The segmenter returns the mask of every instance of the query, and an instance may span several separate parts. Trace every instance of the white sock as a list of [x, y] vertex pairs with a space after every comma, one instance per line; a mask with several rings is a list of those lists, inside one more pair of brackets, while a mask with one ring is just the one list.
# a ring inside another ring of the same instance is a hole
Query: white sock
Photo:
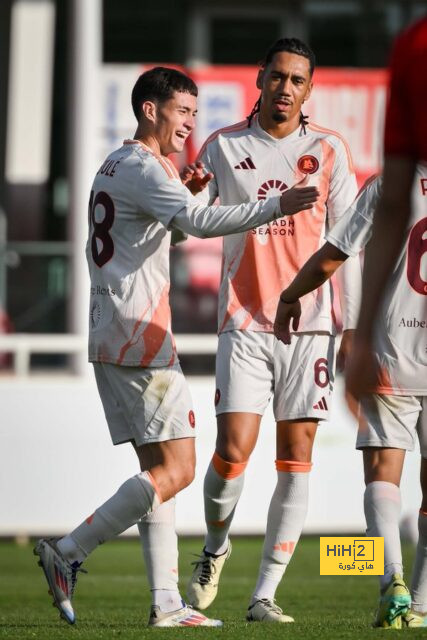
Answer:
[[412, 595], [412, 603], [411, 608], [415, 611], [425, 613], [427, 612], [427, 512], [420, 511], [418, 522], [419, 536], [413, 570], [411, 593]]
[[399, 528], [399, 522], [401, 501], [399, 487], [392, 483], [383, 481], [373, 481], [366, 486], [364, 497], [364, 509], [367, 526], [366, 535], [384, 537], [384, 576], [379, 576], [381, 591], [385, 588], [391, 580], [394, 573], [403, 574], [402, 558]]
[[206, 551], [218, 555], [226, 553], [229, 543], [228, 536], [235, 509], [241, 494], [244, 482], [244, 472], [247, 462], [239, 463], [231, 463], [224, 460], [215, 452], [206, 474], [204, 484], [204, 494], [205, 516], [207, 531], [205, 546]]
[[271, 500], [268, 514], [267, 527], [264, 543], [262, 560], [255, 589], [252, 597], [251, 604], [257, 600], [264, 599], [272, 600], [289, 562], [301, 534], [307, 511], [308, 499], [309, 473], [312, 465], [307, 462], [283, 461], [276, 460], [276, 465], [278, 477], [276, 487]]
[[123, 532], [157, 507], [161, 501], [156, 492], [150, 472], [146, 471], [138, 474], [124, 482], [119, 488], [117, 492], [80, 525], [69, 534], [58, 542], [58, 547], [70, 563], [80, 557], [79, 563], [100, 544]]
[[156, 510], [141, 519], [138, 525], [149, 585], [152, 593], [152, 604], [160, 606], [161, 610], [165, 613], [176, 610], [182, 607], [182, 599], [178, 590], [178, 550], [177, 537], [175, 529], [175, 497], [159, 505]]

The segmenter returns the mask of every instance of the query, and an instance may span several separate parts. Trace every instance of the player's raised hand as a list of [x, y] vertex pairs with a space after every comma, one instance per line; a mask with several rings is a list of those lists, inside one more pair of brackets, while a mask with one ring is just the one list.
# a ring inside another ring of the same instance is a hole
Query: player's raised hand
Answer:
[[308, 175], [305, 175], [303, 179], [291, 188], [286, 190], [282, 195], [280, 199], [280, 204], [282, 215], [291, 215], [301, 211], [313, 208], [314, 205], [320, 194], [317, 187], [313, 186], [307, 186], [308, 182]]
[[281, 297], [278, 304], [273, 330], [276, 338], [284, 343], [288, 345], [291, 341], [290, 326], [292, 320], [292, 330], [297, 331], [301, 314], [301, 305], [299, 300], [292, 302], [285, 302]]
[[213, 177], [213, 173], [204, 173], [204, 164], [199, 161], [198, 162], [191, 164], [185, 166], [181, 172], [180, 176], [183, 183], [190, 191], [194, 195], [202, 191]]

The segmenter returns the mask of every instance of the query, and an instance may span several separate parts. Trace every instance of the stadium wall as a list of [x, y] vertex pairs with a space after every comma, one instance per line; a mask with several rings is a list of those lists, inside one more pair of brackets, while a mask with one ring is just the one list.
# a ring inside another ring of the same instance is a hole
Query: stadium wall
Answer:
[[[47, 378], [3, 379], [0, 386], [0, 401], [2, 417], [0, 427], [0, 536], [59, 534], [71, 529], [113, 493], [124, 480], [138, 471], [137, 460], [130, 445], [112, 446], [93, 378], [62, 378], [57, 375]], [[348, 413], [342, 399], [342, 381], [338, 380], [330, 422], [319, 427], [314, 453], [310, 484], [310, 503], [305, 533], [329, 532], [336, 534], [364, 531], [362, 456], [354, 449], [355, 423]], [[204, 474], [213, 452], [216, 432], [213, 402], [214, 379], [210, 377], [193, 377], [189, 379], [195, 407], [197, 440], [197, 469], [195, 482], [177, 497], [177, 531], [186, 534], [201, 534], [204, 529], [202, 489]], [[268, 506], [275, 482], [275, 428], [270, 406], [263, 420], [259, 443], [247, 468], [244, 492], [236, 512], [233, 527], [235, 533], [256, 534], [264, 530]], [[402, 515], [415, 518], [420, 504], [420, 493], [418, 485], [419, 453], [410, 453], [407, 459], [402, 487]]]

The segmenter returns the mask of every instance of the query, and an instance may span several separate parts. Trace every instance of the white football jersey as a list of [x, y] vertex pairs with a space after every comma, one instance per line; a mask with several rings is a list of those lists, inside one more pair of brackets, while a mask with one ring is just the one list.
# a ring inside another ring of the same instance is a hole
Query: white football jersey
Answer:
[[89, 360], [136, 366], [164, 366], [173, 364], [177, 355], [171, 329], [171, 316], [169, 304], [169, 254], [170, 240], [167, 228], [176, 212], [173, 204], [156, 197], [158, 187], [168, 181], [176, 182], [179, 177], [172, 163], [163, 157], [158, 157], [140, 144], [126, 141], [122, 147], [110, 154], [97, 173], [92, 188], [89, 206], [89, 236], [86, 251], [91, 281], [89, 328]]
[[93, 182], [89, 205], [89, 235], [86, 251], [90, 275], [89, 360], [131, 366], [154, 367], [170, 366], [176, 361], [176, 352], [171, 327], [171, 315], [169, 303], [169, 268], [170, 226], [201, 236], [223, 235], [238, 230], [242, 231], [271, 220], [280, 214], [279, 198], [271, 198], [267, 201], [236, 205], [232, 207], [215, 206], [211, 207], [202, 206], [182, 183], [173, 163], [165, 157], [156, 155], [146, 145], [134, 140], [127, 140], [121, 148], [110, 154], [99, 170]]
[[[411, 215], [404, 245], [388, 282], [381, 311], [378, 316], [375, 334], [375, 350], [379, 365], [379, 379], [376, 391], [382, 394], [405, 395], [427, 395], [427, 167], [418, 165], [413, 187]], [[366, 185], [345, 215], [327, 236], [328, 241], [348, 255], [353, 256], [357, 254], [365, 247], [371, 236], [374, 212], [380, 195], [382, 178], [377, 177]]]
[[[249, 129], [246, 120], [212, 134], [200, 151], [199, 158], [214, 175], [206, 190], [197, 196], [202, 200], [213, 202], [217, 196], [222, 205], [259, 200], [281, 193], [308, 176], [308, 184], [317, 186], [321, 195], [313, 209], [280, 219], [248, 232], [237, 234], [224, 238], [222, 272], [219, 299], [219, 332], [234, 330], [272, 331], [279, 296], [292, 280], [305, 262], [323, 243], [326, 230], [334, 225], [355, 198], [358, 189], [348, 146], [338, 134], [311, 124], [298, 127], [294, 132], [282, 139], [276, 139], [261, 128], [256, 115]], [[317, 331], [334, 332], [331, 285], [329, 283], [303, 298], [303, 318], [298, 332]]]

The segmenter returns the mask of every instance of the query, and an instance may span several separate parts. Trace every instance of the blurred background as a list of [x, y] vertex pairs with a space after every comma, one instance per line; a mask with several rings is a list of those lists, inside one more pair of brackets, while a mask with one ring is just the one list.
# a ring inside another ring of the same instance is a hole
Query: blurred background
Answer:
[[[408, 0], [226, 0], [165, 0], [161, 3], [145, 0], [1, 0], [0, 5], [0, 431], [0, 534], [63, 532], [113, 490], [135, 465], [131, 452], [111, 447], [86, 355], [88, 281], [84, 254], [88, 196], [93, 176], [106, 155], [134, 133], [136, 123], [130, 107], [130, 91], [140, 72], [156, 63], [171, 64], [190, 73], [200, 88], [198, 126], [184, 155], [174, 159], [179, 167], [193, 157], [210, 132], [246, 117], [258, 96], [255, 85], [258, 60], [278, 36], [298, 37], [308, 42], [316, 54], [315, 88], [306, 110], [311, 119], [342, 134], [350, 144], [360, 184], [380, 167], [387, 61], [393, 37], [426, 10], [426, 3]], [[171, 251], [173, 325], [184, 371], [189, 376], [199, 421], [199, 466], [197, 483], [184, 492], [178, 526], [183, 532], [201, 531], [201, 481], [214, 445], [215, 427], [213, 408], [217, 292], [221, 262], [221, 240], [190, 240]], [[314, 494], [307, 527], [308, 531], [363, 530], [361, 461], [353, 449], [355, 425], [348, 416], [339, 393], [329, 425], [320, 428], [313, 476]], [[265, 469], [265, 510], [254, 516], [250, 501], [261, 489], [253, 474], [235, 522], [239, 531], [261, 531], [274, 478], [274, 437], [272, 415], [266, 415], [260, 446], [251, 464]], [[410, 465], [408, 513], [418, 506], [416, 457]], [[76, 499], [73, 507], [63, 505], [63, 492]], [[7, 491], [12, 479], [17, 493]]]

